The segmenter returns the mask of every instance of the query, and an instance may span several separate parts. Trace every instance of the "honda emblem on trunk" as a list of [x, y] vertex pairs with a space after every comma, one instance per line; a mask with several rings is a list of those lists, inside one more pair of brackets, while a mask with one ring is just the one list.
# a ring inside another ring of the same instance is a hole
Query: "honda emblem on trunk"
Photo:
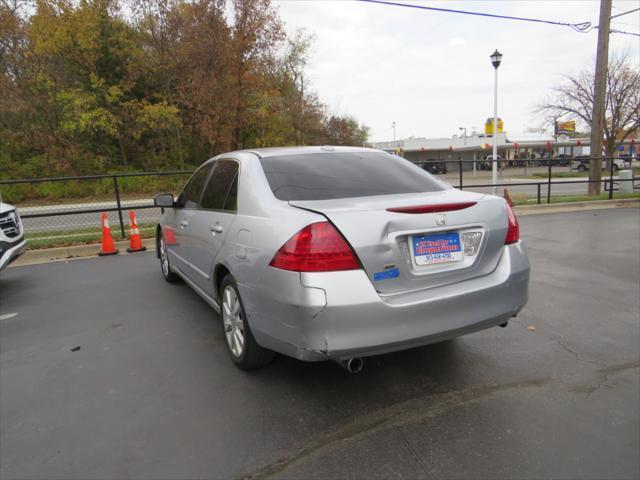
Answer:
[[443, 226], [441, 225], [446, 225], [446, 215], [444, 214], [438, 214], [437, 216], [436, 214], [435, 221], [436, 225]]

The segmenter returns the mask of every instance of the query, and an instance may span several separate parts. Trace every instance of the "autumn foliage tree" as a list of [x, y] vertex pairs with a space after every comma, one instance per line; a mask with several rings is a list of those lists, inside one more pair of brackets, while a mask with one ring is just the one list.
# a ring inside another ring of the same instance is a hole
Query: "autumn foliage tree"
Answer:
[[362, 145], [368, 130], [351, 117], [331, 115], [305, 81], [304, 73], [312, 37], [301, 31], [288, 38], [271, 0], [0, 0], [0, 178], [97, 173], [110, 171], [172, 169], [193, 167], [214, 154], [232, 149], [278, 145], [327, 144]]

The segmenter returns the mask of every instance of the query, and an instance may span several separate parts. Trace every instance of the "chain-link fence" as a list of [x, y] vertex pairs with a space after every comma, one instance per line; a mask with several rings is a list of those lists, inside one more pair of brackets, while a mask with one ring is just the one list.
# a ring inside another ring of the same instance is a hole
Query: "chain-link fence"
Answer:
[[[128, 211], [134, 209], [142, 236], [152, 236], [160, 211], [153, 204], [153, 196], [160, 192], [179, 192], [191, 172], [175, 171], [158, 173], [138, 173], [74, 177], [10, 180], [0, 181], [0, 191], [3, 201], [17, 206], [24, 225], [29, 248], [71, 245], [99, 241], [101, 234], [101, 213], [106, 211], [115, 239], [126, 238], [128, 230]], [[590, 158], [572, 158], [498, 161], [486, 160], [431, 160], [418, 163], [422, 168], [456, 188], [483, 193], [507, 194], [515, 205], [549, 203], [595, 199], [588, 195], [589, 178]], [[594, 198], [609, 199], [639, 195], [640, 179], [636, 174], [640, 166], [620, 159], [603, 159], [602, 164], [601, 195]], [[494, 164], [496, 168], [495, 182], [493, 178]]]
[[101, 213], [106, 212], [115, 239], [124, 239], [127, 235], [129, 223], [129, 211], [134, 209], [140, 232], [143, 236], [152, 236], [160, 211], [153, 204], [153, 196], [159, 192], [179, 192], [191, 172], [173, 172], [148, 173], [14, 180], [0, 181], [0, 191], [3, 201], [17, 207], [22, 220], [29, 248], [43, 248], [97, 242], [101, 237]]

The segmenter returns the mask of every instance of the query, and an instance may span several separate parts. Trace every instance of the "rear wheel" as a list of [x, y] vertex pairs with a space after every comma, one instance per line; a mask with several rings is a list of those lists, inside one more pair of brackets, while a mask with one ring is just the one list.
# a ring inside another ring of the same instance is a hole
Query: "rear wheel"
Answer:
[[586, 166], [585, 166], [582, 164], [578, 166], [577, 169], [579, 172], [583, 172], [586, 171]]
[[222, 281], [220, 289], [221, 307], [221, 313], [227, 348], [233, 361], [239, 368], [247, 370], [261, 367], [270, 362], [275, 355], [272, 351], [262, 348], [255, 340], [248, 324], [245, 311], [235, 281], [231, 275], [227, 275]]
[[164, 239], [162, 233], [159, 233], [158, 245], [159, 251], [159, 256], [161, 265], [161, 269], [163, 276], [165, 280], [171, 283], [175, 282], [179, 279], [178, 275], [171, 270], [169, 258], [167, 252], [166, 244]]

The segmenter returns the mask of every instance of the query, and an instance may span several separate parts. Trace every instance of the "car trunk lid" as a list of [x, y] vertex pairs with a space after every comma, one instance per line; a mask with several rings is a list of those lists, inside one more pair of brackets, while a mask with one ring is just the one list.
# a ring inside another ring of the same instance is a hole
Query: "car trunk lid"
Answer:
[[507, 214], [504, 200], [498, 197], [448, 189], [444, 191], [323, 200], [289, 201], [292, 206], [322, 214], [334, 224], [354, 249], [372, 283], [381, 296], [397, 294], [440, 286], [477, 277], [491, 272], [496, 266], [503, 247], [507, 228]]

